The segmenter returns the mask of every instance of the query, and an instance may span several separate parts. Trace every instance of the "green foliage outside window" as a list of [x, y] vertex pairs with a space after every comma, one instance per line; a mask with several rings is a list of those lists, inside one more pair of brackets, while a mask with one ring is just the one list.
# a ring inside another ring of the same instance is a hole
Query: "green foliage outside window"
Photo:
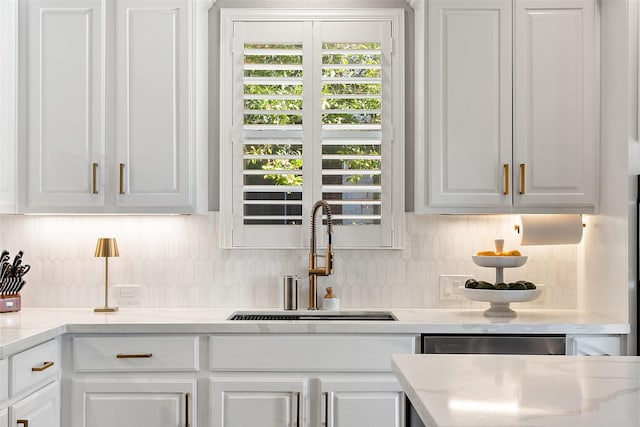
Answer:
[[[381, 84], [375, 80], [381, 78], [379, 44], [359, 44], [337, 43], [323, 45], [323, 77], [327, 80], [322, 86], [322, 110], [332, 110], [322, 114], [322, 125], [381, 125]], [[245, 82], [244, 125], [302, 125], [302, 45], [262, 45], [245, 45], [245, 77], [258, 80]], [[325, 165], [335, 169], [380, 170], [380, 160], [365, 158], [369, 156], [379, 156], [379, 145], [346, 145], [331, 149], [331, 154], [358, 155], [363, 159], [341, 159], [334, 165]], [[252, 169], [260, 168], [266, 171], [302, 171], [302, 158], [271, 158], [262, 160], [252, 159], [245, 165]], [[301, 156], [301, 150], [288, 145], [276, 145], [267, 144], [245, 146], [245, 155]], [[277, 185], [302, 186], [302, 174], [265, 173], [264, 178]], [[355, 185], [363, 178], [363, 174], [347, 176], [346, 181]], [[379, 175], [372, 175], [373, 180], [379, 182]], [[350, 81], [333, 81], [346, 78]]]

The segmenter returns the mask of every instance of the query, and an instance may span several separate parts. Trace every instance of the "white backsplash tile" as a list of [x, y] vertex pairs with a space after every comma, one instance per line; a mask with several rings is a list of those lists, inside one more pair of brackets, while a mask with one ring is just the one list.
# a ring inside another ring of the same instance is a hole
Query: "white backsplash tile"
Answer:
[[[33, 267], [26, 278], [28, 282], [22, 293], [24, 306], [94, 307], [103, 304], [104, 260], [93, 257], [97, 237], [117, 237], [121, 257], [109, 259], [109, 284], [132, 284], [140, 286], [140, 307], [282, 307], [281, 280], [283, 275], [298, 274], [301, 279], [299, 307], [307, 307], [307, 252], [303, 250], [223, 250], [219, 248], [218, 214], [213, 212], [203, 216], [0, 216], [0, 248], [7, 248], [13, 256], [20, 249], [25, 250], [24, 261]], [[485, 307], [487, 303], [477, 303], [464, 300], [440, 301], [439, 276], [466, 274], [489, 281], [495, 281], [495, 270], [474, 266], [470, 256], [478, 251], [493, 249], [494, 238], [505, 238], [505, 249], [517, 248], [530, 257], [528, 263], [519, 269], [505, 269], [505, 280], [525, 279], [546, 285], [542, 298], [525, 306], [534, 308], [575, 308], [577, 304], [577, 284], [576, 279], [577, 249], [576, 245], [518, 247], [518, 238], [513, 229], [515, 216], [418, 216], [407, 212], [406, 248], [402, 250], [336, 250], [335, 273], [327, 278], [319, 278], [319, 296], [324, 295], [325, 286], [333, 286], [344, 307], [395, 307], [454, 308]], [[339, 240], [339, 228], [334, 237]]]

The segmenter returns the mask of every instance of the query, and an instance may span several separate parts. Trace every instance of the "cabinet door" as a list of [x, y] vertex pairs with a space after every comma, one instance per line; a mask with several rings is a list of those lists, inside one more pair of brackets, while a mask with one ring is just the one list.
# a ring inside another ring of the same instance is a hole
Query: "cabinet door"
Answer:
[[192, 155], [191, 140], [188, 129], [190, 97], [188, 87], [190, 79], [188, 31], [188, 2], [184, 0], [121, 0], [116, 3], [116, 121], [115, 160], [111, 168], [116, 196], [116, 204], [119, 208], [152, 207], [184, 207], [192, 203], [191, 196], [190, 168]]
[[8, 409], [5, 408], [5, 409], [0, 410], [0, 427], [9, 427], [8, 420]]
[[21, 164], [26, 165], [26, 187], [21, 190], [25, 212], [89, 212], [102, 210], [105, 195], [101, 187], [104, 173], [103, 138], [104, 133], [103, 64], [103, 24], [102, 1], [98, 0], [20, 1], [22, 9], [21, 50], [27, 53], [20, 64], [27, 81], [22, 85], [21, 98], [26, 100], [26, 120], [21, 129], [21, 139], [27, 144], [20, 144]]
[[9, 426], [50, 427], [60, 427], [60, 386], [58, 381], [57, 381], [19, 401], [11, 407]]
[[7, 399], [9, 395], [9, 386], [8, 388], [9, 380], [8, 359], [0, 359], [0, 403]]
[[138, 427], [143, 426], [166, 427], [186, 427], [194, 423], [192, 416], [195, 412], [193, 405], [196, 386], [196, 380], [76, 380], [72, 380], [71, 423], [72, 427]]
[[417, 170], [427, 168], [428, 185], [423, 186], [430, 207], [485, 207], [510, 209], [512, 204], [511, 189], [512, 136], [511, 119], [512, 109], [511, 0], [465, 1], [436, 0], [429, 2], [428, 21], [428, 75], [429, 123], [428, 150], [424, 150], [429, 162], [416, 165]]
[[258, 379], [211, 379], [211, 427], [245, 427], [249, 426], [272, 427], [301, 427], [305, 425], [304, 400], [306, 393], [306, 380], [282, 380], [262, 378]]
[[517, 190], [514, 200], [515, 207], [582, 207], [583, 212], [593, 212], [597, 201], [599, 128], [598, 130], [596, 71], [597, 26], [594, 0], [515, 0], [514, 97], [514, 165], [517, 169]]
[[394, 379], [384, 380], [380, 379], [364, 380], [342, 380], [338, 381], [321, 379], [321, 391], [323, 398], [322, 427], [345, 427], [356, 426], [379, 427], [399, 427], [404, 426], [404, 395], [399, 384]]
[[17, 72], [18, 40], [16, 29], [18, 25], [18, 2], [0, 1], [0, 144], [2, 151], [0, 158], [0, 213], [16, 213], [17, 175], [18, 166], [16, 162], [18, 145], [17, 136], [17, 117], [18, 93], [17, 82], [19, 77]]

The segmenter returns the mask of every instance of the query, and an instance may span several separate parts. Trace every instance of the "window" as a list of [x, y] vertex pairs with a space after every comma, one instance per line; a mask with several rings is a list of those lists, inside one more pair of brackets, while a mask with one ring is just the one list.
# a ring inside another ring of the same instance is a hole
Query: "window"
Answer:
[[393, 248], [401, 246], [404, 230], [404, 103], [403, 10], [387, 9], [310, 10], [306, 11], [223, 9], [221, 13], [221, 241], [223, 247], [303, 248], [308, 246], [310, 210], [315, 200], [326, 199], [332, 207], [335, 247]]

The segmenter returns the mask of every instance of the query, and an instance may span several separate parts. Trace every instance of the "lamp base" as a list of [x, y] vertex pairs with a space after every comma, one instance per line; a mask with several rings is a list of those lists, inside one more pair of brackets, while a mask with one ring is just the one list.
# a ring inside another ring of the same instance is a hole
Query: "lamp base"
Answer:
[[94, 308], [94, 312], [114, 312], [118, 311], [118, 307], [101, 307], [97, 308]]

